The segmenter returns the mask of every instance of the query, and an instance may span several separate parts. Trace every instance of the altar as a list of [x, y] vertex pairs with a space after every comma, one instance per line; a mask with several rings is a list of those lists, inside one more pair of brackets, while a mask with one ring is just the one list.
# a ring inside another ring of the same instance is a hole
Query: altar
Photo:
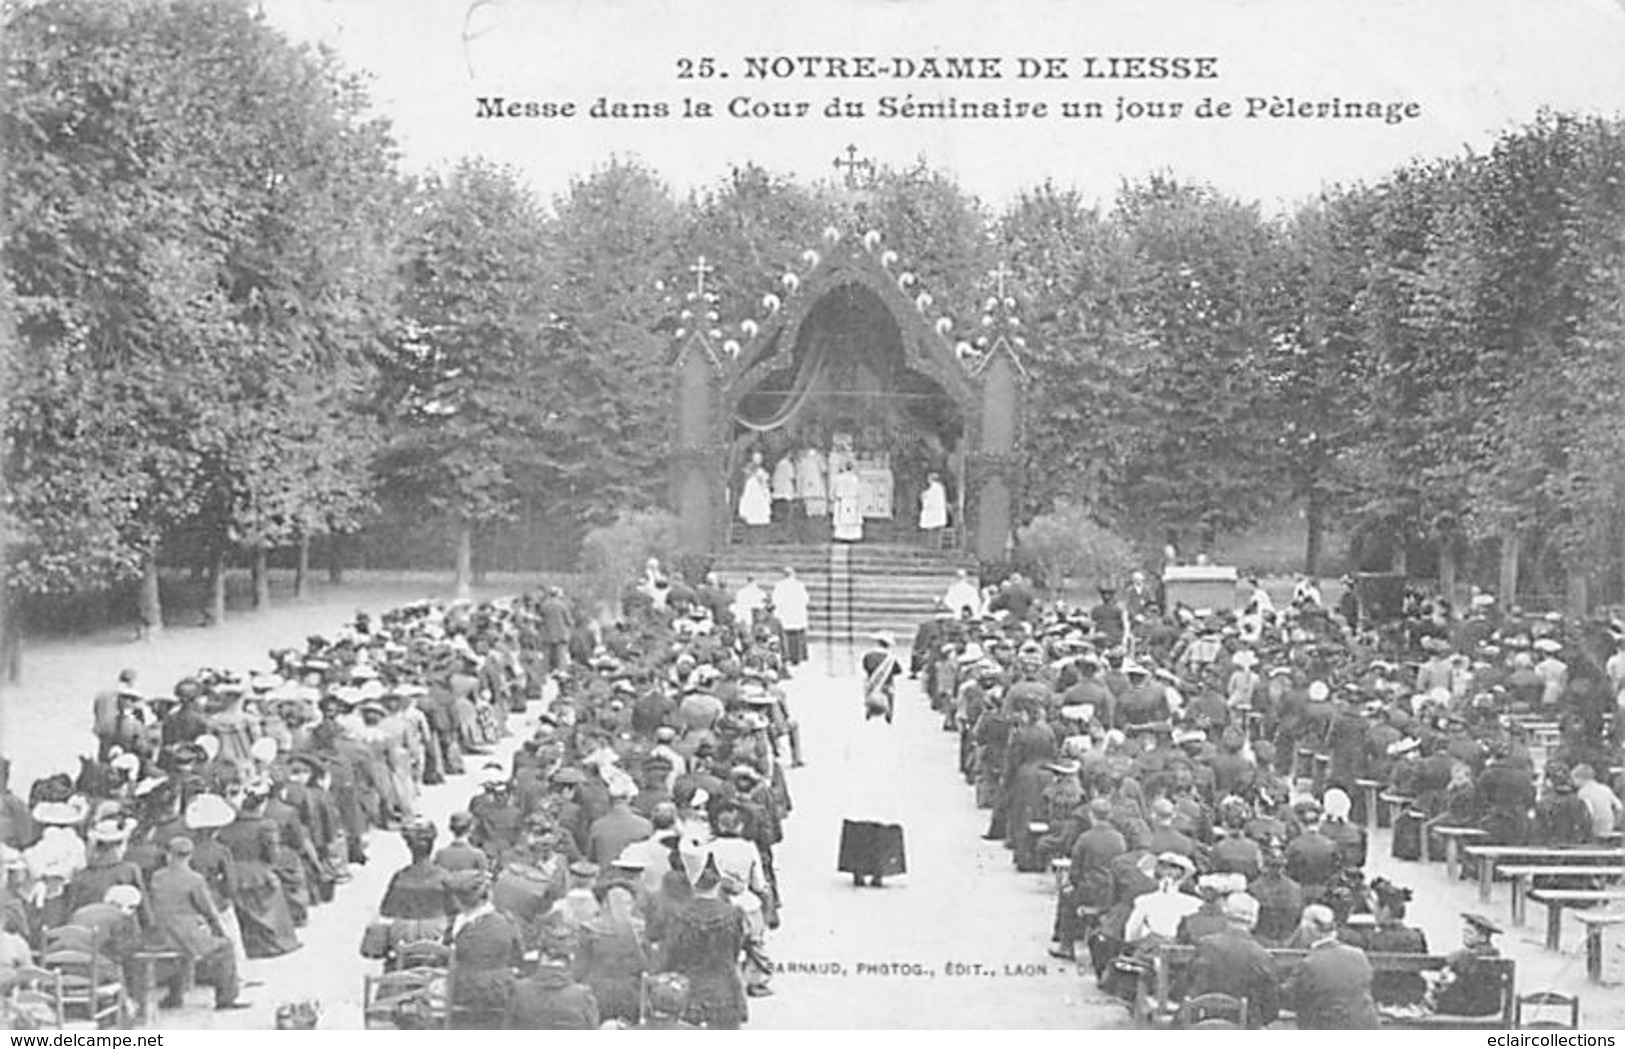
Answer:
[[889, 466], [883, 461], [858, 459], [854, 469], [861, 486], [860, 507], [864, 519], [891, 519], [894, 515], [894, 476]]
[[[886, 259], [882, 230], [844, 236], [833, 228], [815, 251], [811, 269], [762, 300], [765, 311], [739, 327], [749, 337], [715, 346], [718, 335], [684, 328], [674, 360], [679, 370], [670, 499], [681, 520], [684, 552], [713, 553], [728, 545], [823, 545], [833, 541], [940, 548], [946, 544], [993, 560], [1009, 548], [1021, 458], [1016, 440], [1023, 372], [1012, 343], [954, 344], [945, 333], [952, 325], [932, 314]], [[930, 489], [934, 522], [946, 518], [951, 526], [918, 527], [920, 499]], [[703, 261], [696, 264], [695, 303], [705, 295]], [[769, 520], [762, 523], [762, 489], [771, 493]], [[750, 518], [738, 510], [748, 479]], [[834, 500], [837, 489], [855, 505]], [[714, 312], [727, 312], [711, 297]], [[942, 491], [930, 488], [935, 474]]]

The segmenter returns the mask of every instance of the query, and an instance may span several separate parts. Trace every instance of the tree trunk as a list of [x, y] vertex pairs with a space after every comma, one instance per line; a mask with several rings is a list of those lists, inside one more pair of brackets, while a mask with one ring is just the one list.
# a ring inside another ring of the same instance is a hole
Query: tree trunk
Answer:
[[470, 561], [472, 583], [476, 587], [481, 587], [485, 585], [490, 560], [495, 555], [494, 545], [489, 537], [482, 541], [476, 529], [472, 539], [473, 549]]
[[308, 579], [310, 567], [311, 539], [308, 533], [301, 533], [298, 543], [297, 552], [296, 572], [294, 582], [294, 596], [297, 600], [307, 596]]
[[208, 603], [205, 612], [205, 624], [210, 626], [223, 625], [226, 615], [226, 583], [227, 561], [224, 549], [213, 552], [210, 570]]
[[1391, 561], [1391, 573], [1402, 576], [1408, 576], [1408, 542], [1404, 537], [1399, 537], [1394, 540], [1394, 544]]
[[1503, 611], [1509, 610], [1517, 605], [1522, 538], [1515, 528], [1502, 528], [1500, 539], [1500, 561], [1498, 585], [1498, 600]]
[[1325, 514], [1321, 499], [1317, 492], [1311, 491], [1308, 496], [1305, 507], [1306, 533], [1307, 531], [1304, 561], [1304, 573], [1311, 578], [1318, 578], [1323, 555], [1325, 524], [1324, 520]]
[[254, 548], [252, 557], [253, 607], [256, 611], [267, 609], [270, 605], [270, 589], [268, 559], [268, 551], [262, 546]]
[[1440, 535], [1438, 539], [1439, 579], [1440, 589], [1452, 617], [1455, 617], [1457, 610], [1457, 577], [1456, 546], [1451, 535]]
[[342, 584], [344, 568], [342, 553], [343, 537], [337, 532], [329, 534], [327, 538], [328, 570], [329, 583], [336, 586]]
[[144, 557], [141, 583], [139, 588], [138, 605], [141, 636], [149, 641], [163, 631], [163, 620], [157, 554], [155, 550]]
[[[21, 611], [8, 588], [0, 587], [0, 668], [3, 672], [4, 680], [9, 684], [15, 684], [21, 680], [21, 665], [22, 631], [20, 620]], [[6, 732], [3, 690], [0, 690], [0, 740], [6, 739]]]
[[1589, 613], [1589, 578], [1581, 565], [1571, 563], [1566, 565], [1567, 585], [1567, 608], [1570, 615], [1581, 619]]
[[456, 525], [455, 534], [455, 560], [454, 597], [458, 600], [466, 600], [472, 598], [473, 524], [466, 520], [459, 520]]

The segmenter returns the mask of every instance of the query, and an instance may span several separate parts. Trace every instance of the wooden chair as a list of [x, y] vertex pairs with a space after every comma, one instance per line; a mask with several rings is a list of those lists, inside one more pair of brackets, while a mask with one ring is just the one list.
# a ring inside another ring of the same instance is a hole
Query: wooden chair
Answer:
[[22, 1024], [32, 1024], [34, 1030], [50, 1026], [60, 1030], [64, 1024], [61, 1007], [61, 973], [25, 965], [11, 974], [6, 997], [13, 1029], [26, 1029]]
[[391, 971], [364, 977], [363, 998], [363, 1022], [366, 1029], [451, 1029], [454, 1025], [452, 969], [454, 957], [453, 948], [437, 940], [422, 940], [402, 944], [396, 948]]
[[[1520, 1030], [1574, 1030], [1579, 1028], [1579, 1018], [1580, 1002], [1578, 996], [1549, 991], [1518, 995], [1515, 1006], [1514, 1027]], [[1550, 1019], [1526, 1017], [1526, 1009], [1532, 1012], [1543, 1010], [1567, 1011], [1567, 1022], [1562, 1022], [1555, 1017]]]
[[1247, 999], [1219, 993], [1209, 993], [1186, 999], [1180, 1006], [1174, 1020], [1174, 1027], [1181, 1029], [1245, 1029], [1247, 1025], [1248, 1005]]
[[122, 976], [115, 964], [102, 956], [98, 934], [92, 929], [71, 925], [46, 930], [40, 962], [42, 968], [59, 974], [56, 990], [60, 1019], [64, 1022], [71, 1018], [82, 1018], [99, 1028], [109, 1026], [128, 1027], [129, 1000]]

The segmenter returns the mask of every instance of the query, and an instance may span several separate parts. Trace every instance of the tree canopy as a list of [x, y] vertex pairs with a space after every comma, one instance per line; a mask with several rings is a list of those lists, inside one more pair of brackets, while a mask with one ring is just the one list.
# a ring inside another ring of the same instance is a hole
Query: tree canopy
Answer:
[[1328, 529], [1355, 534], [1358, 560], [1437, 556], [1442, 573], [1499, 571], [1503, 585], [1621, 592], [1625, 574], [1625, 484], [1618, 405], [1625, 380], [1625, 123], [1552, 114], [1504, 134], [1490, 151], [1413, 163], [1370, 185], [1336, 187], [1284, 215], [1162, 173], [1127, 180], [1111, 203], [1093, 206], [1053, 180], [994, 210], [928, 164], [877, 172], [863, 192], [795, 181], [751, 165], [683, 199], [639, 162], [613, 159], [542, 201], [516, 172], [473, 158], [431, 177], [403, 175], [387, 125], [370, 116], [365, 88], [326, 54], [287, 43], [242, 0], [46, 0], [5, 6], [3, 263], [9, 309], [1, 519], [9, 597], [105, 588], [153, 574], [165, 551], [212, 562], [366, 527], [378, 506], [440, 523], [468, 570], [476, 534], [533, 507], [543, 528], [576, 537], [659, 500], [668, 437], [674, 309], [703, 255], [716, 325], [753, 314], [761, 294], [831, 227], [880, 230], [959, 331], [976, 331], [998, 266], [1021, 321], [1032, 402], [1023, 447], [1029, 484], [1017, 521], [1081, 519], [1148, 545], [1200, 545], [1290, 507], [1309, 520], [1308, 568], [1320, 566]]

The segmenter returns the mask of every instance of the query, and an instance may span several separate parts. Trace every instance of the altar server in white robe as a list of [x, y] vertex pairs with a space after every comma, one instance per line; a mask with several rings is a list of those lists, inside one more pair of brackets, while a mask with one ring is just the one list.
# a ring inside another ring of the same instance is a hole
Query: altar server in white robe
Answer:
[[784, 632], [785, 661], [792, 666], [805, 662], [807, 657], [807, 633], [810, 623], [809, 613], [810, 599], [805, 585], [797, 578], [793, 567], [785, 567], [783, 577], [772, 589], [772, 606]]
[[797, 501], [796, 469], [793, 452], [787, 453], [776, 462], [772, 471], [770, 487], [772, 503], [772, 516], [775, 521], [788, 524], [792, 519], [792, 507]]
[[744, 473], [737, 508], [740, 519], [746, 524], [752, 526], [767, 526], [771, 521], [771, 507], [770, 478], [763, 461], [762, 452], [756, 451], [751, 453], [750, 461]]
[[844, 542], [858, 542], [863, 538], [862, 493], [862, 484], [851, 463], [847, 462], [842, 470], [834, 478], [831, 485], [833, 504], [833, 539]]
[[942, 530], [946, 528], [948, 521], [947, 492], [939, 473], [933, 471], [928, 474], [927, 484], [920, 497], [919, 527], [932, 541], [940, 541]]
[[808, 448], [802, 452], [796, 463], [796, 489], [804, 504], [808, 518], [822, 518], [828, 515], [828, 494], [827, 465], [823, 453], [816, 448]]

